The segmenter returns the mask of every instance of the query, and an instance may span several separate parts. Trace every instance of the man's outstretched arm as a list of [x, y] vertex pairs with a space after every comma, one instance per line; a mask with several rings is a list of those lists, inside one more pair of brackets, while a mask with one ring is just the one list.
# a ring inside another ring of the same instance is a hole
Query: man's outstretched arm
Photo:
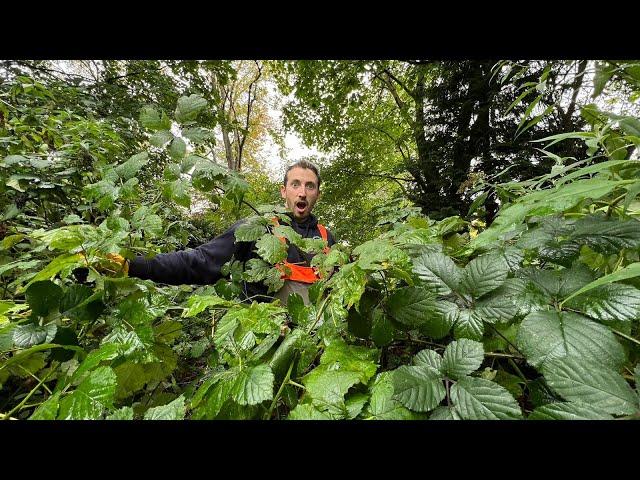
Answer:
[[237, 248], [235, 241], [235, 229], [241, 223], [238, 222], [225, 232], [209, 242], [194, 249], [156, 255], [153, 259], [149, 259], [139, 256], [130, 261], [128, 272], [130, 276], [173, 285], [188, 284], [213, 284], [222, 277], [221, 269], [224, 264], [229, 261], [236, 252]]

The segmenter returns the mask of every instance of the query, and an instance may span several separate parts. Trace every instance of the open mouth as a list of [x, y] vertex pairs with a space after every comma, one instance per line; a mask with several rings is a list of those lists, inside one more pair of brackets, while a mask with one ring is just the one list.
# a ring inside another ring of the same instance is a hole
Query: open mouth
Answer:
[[295, 209], [297, 213], [300, 213], [304, 212], [307, 206], [307, 202], [303, 201], [299, 201], [295, 203]]

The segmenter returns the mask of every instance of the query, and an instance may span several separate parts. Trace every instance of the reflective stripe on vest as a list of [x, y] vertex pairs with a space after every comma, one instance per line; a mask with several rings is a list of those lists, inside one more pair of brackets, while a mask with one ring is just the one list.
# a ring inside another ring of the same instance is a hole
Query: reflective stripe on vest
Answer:
[[[297, 265], [289, 262], [286, 260], [275, 265], [281, 272], [281, 279], [294, 281], [311, 284], [320, 280], [321, 278], [317, 268]], [[317, 226], [323, 241], [327, 243], [328, 236], [326, 228], [322, 225], [318, 223]], [[323, 253], [327, 253], [330, 249], [327, 244], [323, 249]], [[286, 244], [286, 239], [283, 237], [278, 237], [282, 243]], [[273, 221], [277, 227], [279, 224], [278, 219], [274, 217]]]

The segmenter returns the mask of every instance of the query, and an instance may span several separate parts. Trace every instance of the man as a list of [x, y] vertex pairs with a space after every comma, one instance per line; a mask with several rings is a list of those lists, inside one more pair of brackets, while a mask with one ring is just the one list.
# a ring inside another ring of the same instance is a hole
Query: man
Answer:
[[[236, 223], [227, 231], [205, 244], [194, 249], [157, 255], [149, 260], [139, 255], [128, 263], [128, 274], [135, 277], [173, 285], [184, 284], [212, 284], [223, 277], [221, 270], [223, 265], [233, 257], [242, 263], [257, 256], [255, 252], [255, 242], [238, 242], [235, 238], [235, 229], [245, 220]], [[328, 247], [336, 243], [334, 238], [317, 220], [311, 213], [319, 197], [321, 180], [317, 167], [308, 161], [302, 160], [288, 167], [280, 191], [292, 220], [291, 227], [304, 238], [320, 237], [326, 240]], [[285, 285], [276, 295], [285, 306], [290, 293], [297, 293], [302, 296], [305, 304], [309, 303], [307, 288], [319, 278], [308, 264], [313, 256], [305, 253], [293, 245], [289, 245], [286, 268], [282, 268]], [[267, 294], [267, 287], [261, 283], [244, 283], [244, 297], [265, 301], [273, 300]], [[121, 256], [110, 256], [123, 264], [126, 271], [127, 265]]]

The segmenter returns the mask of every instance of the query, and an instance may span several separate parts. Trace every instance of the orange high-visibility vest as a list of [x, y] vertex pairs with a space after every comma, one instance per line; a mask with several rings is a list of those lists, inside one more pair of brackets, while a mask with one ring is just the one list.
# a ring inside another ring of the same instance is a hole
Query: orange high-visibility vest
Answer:
[[[320, 273], [316, 267], [311, 267], [303, 266], [291, 263], [286, 260], [275, 265], [282, 273], [281, 278], [287, 280], [310, 284], [317, 282], [321, 279]], [[325, 227], [318, 223], [317, 226], [321, 236], [322, 240], [326, 243], [328, 239], [327, 231]], [[328, 253], [330, 249], [327, 244], [323, 250], [324, 253]], [[282, 243], [286, 244], [286, 239], [283, 237], [278, 237]], [[278, 219], [274, 218], [273, 220], [276, 226], [279, 225]]]

